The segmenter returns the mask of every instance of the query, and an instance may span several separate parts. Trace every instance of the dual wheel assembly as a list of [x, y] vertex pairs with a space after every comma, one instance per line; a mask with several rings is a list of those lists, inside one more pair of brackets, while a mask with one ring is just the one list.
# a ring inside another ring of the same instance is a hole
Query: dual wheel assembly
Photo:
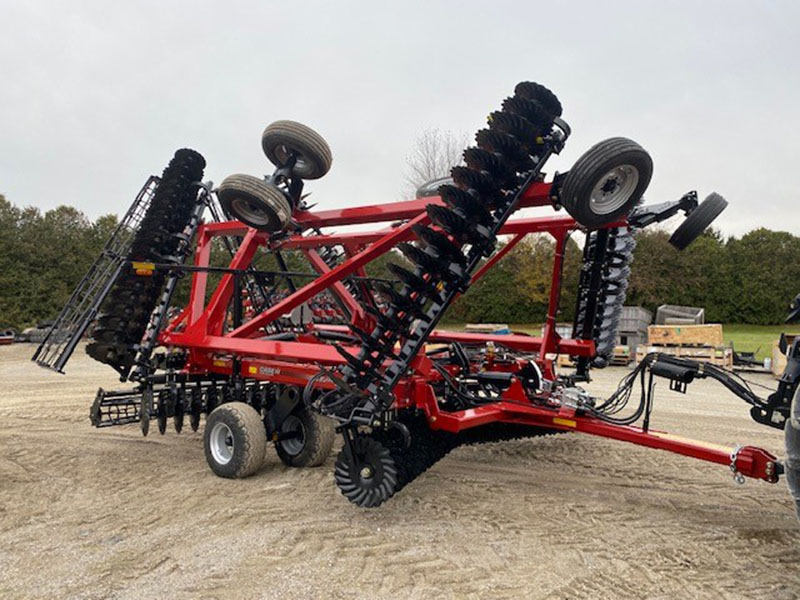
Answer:
[[[216, 407], [207, 418], [204, 433], [204, 446], [206, 459], [214, 474], [226, 478], [242, 478], [256, 473], [263, 464], [268, 439], [264, 417], [253, 407], [243, 402], [229, 402]], [[277, 455], [285, 465], [295, 467], [310, 467], [322, 465], [330, 454], [335, 434], [333, 421], [299, 405], [287, 416], [270, 437], [274, 442]]]
[[227, 213], [253, 228], [274, 233], [286, 230], [291, 222], [291, 216], [300, 201], [299, 192], [302, 188], [296, 181], [319, 179], [329, 171], [332, 163], [332, 154], [327, 142], [314, 130], [300, 123], [282, 119], [267, 126], [262, 135], [262, 148], [267, 157], [277, 168], [276, 173], [266, 179], [244, 174], [237, 174], [227, 177], [216, 190], [220, 202]]

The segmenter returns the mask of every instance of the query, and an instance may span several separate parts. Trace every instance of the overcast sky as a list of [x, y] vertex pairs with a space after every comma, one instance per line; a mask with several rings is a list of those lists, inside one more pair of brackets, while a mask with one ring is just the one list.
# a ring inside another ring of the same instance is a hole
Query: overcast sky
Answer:
[[800, 233], [798, 170], [800, 130], [800, 2], [645, 2], [496, 2], [232, 2], [0, 1], [0, 192], [15, 204], [51, 208], [60, 204], [73, 204], [91, 216], [124, 211], [149, 173], [160, 173], [176, 148], [193, 147], [208, 159], [207, 177], [218, 183], [234, 171], [259, 175], [272, 171], [260, 149], [260, 133], [269, 122], [286, 118], [302, 121], [322, 133], [332, 148], [335, 163], [327, 177], [306, 186], [322, 208], [398, 200], [406, 160], [416, 136], [427, 127], [474, 133], [520, 79], [542, 82], [558, 94], [574, 133], [564, 151], [546, 169], [565, 171], [592, 143], [618, 134], [635, 139], [651, 153], [655, 166], [648, 201], [673, 200], [689, 189], [723, 194], [731, 204], [716, 224], [727, 234], [740, 234], [760, 225]]

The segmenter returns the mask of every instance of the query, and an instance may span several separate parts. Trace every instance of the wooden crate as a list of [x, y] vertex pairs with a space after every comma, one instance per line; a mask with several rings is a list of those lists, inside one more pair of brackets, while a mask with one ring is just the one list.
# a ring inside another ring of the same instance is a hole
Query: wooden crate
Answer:
[[723, 345], [723, 330], [721, 324], [708, 324], [704, 325], [652, 325], [648, 327], [648, 345], [673, 345], [719, 347]]
[[724, 346], [713, 347], [693, 346], [672, 346], [649, 345], [645, 346], [639, 346], [636, 353], [636, 360], [638, 364], [646, 355], [652, 352], [658, 352], [688, 359], [706, 362], [725, 368], [733, 368], [733, 351], [730, 347]]

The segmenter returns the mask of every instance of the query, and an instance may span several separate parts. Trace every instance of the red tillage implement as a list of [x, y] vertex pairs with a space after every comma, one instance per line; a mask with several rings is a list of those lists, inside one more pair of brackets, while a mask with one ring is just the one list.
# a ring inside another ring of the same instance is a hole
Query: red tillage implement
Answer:
[[[698, 205], [696, 193], [652, 207], [639, 205], [653, 170], [649, 155], [631, 139], [613, 138], [595, 145], [567, 172], [546, 182], [543, 168], [549, 157], [561, 150], [569, 135], [557, 98], [542, 85], [520, 83], [464, 153], [464, 164], [456, 167], [435, 193], [411, 201], [315, 211], [304, 202], [304, 181], [322, 177], [331, 166], [331, 150], [316, 132], [298, 123], [280, 120], [265, 129], [261, 145], [277, 169], [270, 177], [230, 176], [217, 188], [201, 183], [205, 160], [192, 150], [179, 150], [161, 178], [151, 177], [33, 359], [60, 372], [83, 332], [94, 322], [88, 353], [137, 384], [133, 390], [98, 393], [90, 415], [97, 427], [139, 422], [145, 434], [154, 418], [163, 434], [169, 418], [180, 431], [186, 416], [195, 430], [205, 414], [205, 453], [212, 470], [223, 477], [242, 477], [257, 471], [269, 440], [287, 465], [312, 467], [327, 460], [336, 429], [345, 439], [335, 467], [335, 480], [346, 498], [361, 506], [379, 505], [458, 445], [564, 432], [583, 432], [670, 451], [728, 466], [738, 475], [776, 482], [783, 466], [767, 451], [749, 446], [734, 450], [679, 438], [649, 429], [654, 376], [666, 377], [681, 392], [696, 377], [714, 377], [748, 401], [764, 421], [782, 427], [784, 404], [760, 400], [732, 375], [700, 363], [652, 354], [627, 376], [610, 399], [594, 398], [577, 384], [589, 379], [590, 367], [605, 367], [613, 351], [637, 230], [683, 211], [688, 216], [673, 236], [673, 243], [684, 248], [724, 209], [726, 202], [715, 193]], [[554, 247], [548, 314], [542, 336], [469, 334], [435, 329], [450, 304], [530, 233], [551, 235]], [[575, 231], [584, 234], [585, 244], [572, 339], [556, 334], [566, 243]], [[179, 279], [191, 273], [188, 303], [179, 311], [170, 308]], [[511, 219], [520, 208], [548, 206], [570, 215]], [[576, 357], [578, 367], [569, 374], [556, 373], [553, 358], [560, 353]], [[383, 278], [369, 276], [367, 266], [388, 254], [394, 258]], [[628, 403], [637, 377], [642, 381], [642, 399]], [[372, 229], [336, 233], [336, 227], [373, 225]], [[220, 266], [219, 253], [229, 253], [228, 265]], [[205, 210], [214, 218], [203, 223]]]

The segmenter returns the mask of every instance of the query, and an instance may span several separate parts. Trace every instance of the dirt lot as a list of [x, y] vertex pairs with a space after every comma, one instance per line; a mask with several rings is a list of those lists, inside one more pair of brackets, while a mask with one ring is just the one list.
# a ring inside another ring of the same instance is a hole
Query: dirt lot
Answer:
[[[333, 456], [323, 468], [296, 471], [283, 466], [270, 448], [263, 470], [248, 480], [232, 481], [215, 478], [204, 464], [201, 432], [142, 437], [136, 427], [93, 430], [87, 421], [88, 407], [98, 386], [119, 386], [110, 370], [88, 359], [79, 348], [64, 377], [30, 364], [31, 345], [0, 347], [0, 570], [0, 597], [5, 598], [519, 598], [800, 598], [800, 532], [784, 485], [750, 481], [737, 487], [725, 468], [614, 441], [570, 435], [459, 449], [382, 507], [366, 511], [347, 504], [332, 482]], [[752, 423], [743, 404], [714, 383], [698, 382], [685, 397], [660, 388], [654, 426], [718, 443], [756, 443], [782, 455], [781, 433]], [[598, 372], [592, 391], [609, 393], [625, 370]]]

